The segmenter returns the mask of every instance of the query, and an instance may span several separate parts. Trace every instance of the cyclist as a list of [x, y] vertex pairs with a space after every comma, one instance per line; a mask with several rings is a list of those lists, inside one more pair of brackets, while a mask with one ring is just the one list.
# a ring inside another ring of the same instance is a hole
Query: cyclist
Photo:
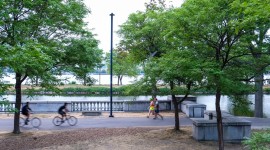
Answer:
[[22, 113], [25, 117], [26, 115], [25, 125], [27, 125], [29, 121], [30, 113], [30, 111], [32, 111], [30, 107], [29, 106], [29, 102], [25, 102], [27, 103], [22, 107]]
[[65, 116], [66, 118], [66, 113], [68, 112], [67, 105], [69, 103], [63, 103], [65, 104], [58, 109], [58, 113], [60, 114], [62, 118], [61, 117], [63, 123]]

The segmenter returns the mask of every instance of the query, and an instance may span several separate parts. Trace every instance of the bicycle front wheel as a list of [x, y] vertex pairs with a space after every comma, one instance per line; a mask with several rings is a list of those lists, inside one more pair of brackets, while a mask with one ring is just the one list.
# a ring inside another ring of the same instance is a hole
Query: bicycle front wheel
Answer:
[[41, 124], [41, 120], [39, 118], [35, 117], [33, 119], [32, 117], [31, 123], [33, 127], [38, 128]]
[[74, 116], [69, 116], [68, 120], [67, 120], [69, 125], [73, 126], [77, 124], [77, 118]]
[[19, 124], [20, 127], [23, 127], [25, 124], [25, 119], [22, 117], [20, 117]]
[[57, 117], [54, 117], [53, 122], [54, 125], [56, 126], [60, 126], [62, 124], [62, 120], [59, 116], [55, 116]]

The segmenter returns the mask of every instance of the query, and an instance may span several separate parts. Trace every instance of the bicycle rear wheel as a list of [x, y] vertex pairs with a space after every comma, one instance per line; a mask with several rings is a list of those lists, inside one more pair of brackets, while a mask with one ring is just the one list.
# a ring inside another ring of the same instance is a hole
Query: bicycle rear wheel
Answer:
[[25, 119], [22, 117], [20, 117], [19, 124], [20, 127], [23, 127], [25, 124]]
[[61, 118], [58, 116], [56, 116], [55, 118], [54, 116], [53, 123], [55, 126], [59, 126], [63, 123]]
[[69, 125], [72, 126], [76, 125], [77, 123], [77, 118], [74, 116], [69, 116], [68, 120], [67, 120]]
[[33, 127], [38, 128], [41, 124], [41, 120], [39, 118], [35, 117], [31, 119], [31, 123]]

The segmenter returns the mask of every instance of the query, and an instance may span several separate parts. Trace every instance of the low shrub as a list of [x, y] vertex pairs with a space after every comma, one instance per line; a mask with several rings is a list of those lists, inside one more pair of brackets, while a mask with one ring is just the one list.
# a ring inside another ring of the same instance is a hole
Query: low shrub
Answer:
[[270, 148], [270, 129], [266, 129], [268, 130], [263, 130], [254, 132], [251, 134], [251, 138], [247, 140], [243, 141], [243, 143], [248, 149], [255, 150], [269, 150]]

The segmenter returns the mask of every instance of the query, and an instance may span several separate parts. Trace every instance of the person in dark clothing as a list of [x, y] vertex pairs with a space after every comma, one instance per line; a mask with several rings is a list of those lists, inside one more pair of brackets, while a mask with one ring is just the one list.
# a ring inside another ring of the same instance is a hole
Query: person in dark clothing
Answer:
[[152, 119], [156, 119], [158, 115], [159, 116], [160, 116], [163, 121], [163, 117], [164, 116], [160, 115], [159, 110], [159, 104], [157, 98], [154, 98], [155, 108], [155, 117]]
[[66, 114], [68, 111], [67, 107], [67, 103], [63, 103], [65, 104], [58, 109], [58, 113], [60, 114], [62, 118], [61, 117], [62, 121], [63, 121], [66, 116]]
[[22, 108], [22, 113], [25, 117], [26, 116], [25, 124], [27, 125], [28, 124], [30, 115], [30, 111], [32, 111], [30, 107], [29, 106], [29, 102], [27, 102], [26, 105], [25, 104]]

